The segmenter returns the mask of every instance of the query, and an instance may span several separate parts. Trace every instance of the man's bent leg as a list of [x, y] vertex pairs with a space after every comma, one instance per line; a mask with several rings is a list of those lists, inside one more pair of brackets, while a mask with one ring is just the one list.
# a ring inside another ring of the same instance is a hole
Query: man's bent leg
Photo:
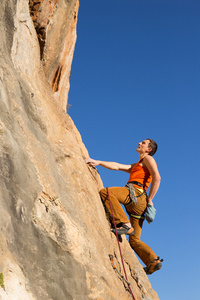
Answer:
[[136, 219], [131, 217], [131, 223], [134, 228], [134, 230], [135, 232], [133, 236], [129, 236], [129, 242], [131, 246], [136, 253], [144, 263], [147, 267], [153, 259], [157, 258], [157, 256], [152, 250], [150, 247], [140, 240], [141, 232], [142, 228], [143, 220], [139, 219]]
[[[129, 223], [129, 220], [121, 205], [121, 204], [125, 204], [129, 203], [130, 199], [129, 196], [129, 192], [127, 188], [125, 187], [112, 187], [108, 189], [112, 206], [114, 216], [116, 224], [117, 225], [120, 223]], [[101, 198], [105, 205], [110, 215], [111, 215], [110, 203], [109, 200], [106, 187], [105, 189], [104, 187], [100, 192], [100, 194]]]
[[[131, 216], [130, 215], [130, 220], [135, 232], [134, 235], [129, 237], [129, 241], [131, 246], [134, 250], [136, 253], [144, 263], [144, 264], [148, 266], [151, 261], [157, 257], [150, 247], [140, 240], [141, 232], [144, 219], [138, 219]], [[128, 206], [126, 206], [127, 212], [131, 214], [135, 214], [140, 216], [144, 214], [147, 204], [146, 195], [144, 195], [144, 194], [140, 196], [141, 192], [136, 189], [136, 195], [139, 196], [138, 199], [137, 197], [138, 202], [136, 206], [134, 203]]]

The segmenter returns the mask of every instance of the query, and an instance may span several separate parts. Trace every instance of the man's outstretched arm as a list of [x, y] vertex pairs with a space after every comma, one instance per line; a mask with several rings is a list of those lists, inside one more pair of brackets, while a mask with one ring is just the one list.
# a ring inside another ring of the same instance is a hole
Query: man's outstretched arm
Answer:
[[134, 164], [127, 165], [123, 164], [120, 164], [116, 162], [111, 162], [96, 160], [89, 158], [85, 159], [86, 163], [94, 167], [98, 166], [99, 165], [105, 168], [112, 170], [118, 170], [130, 173], [132, 168]]

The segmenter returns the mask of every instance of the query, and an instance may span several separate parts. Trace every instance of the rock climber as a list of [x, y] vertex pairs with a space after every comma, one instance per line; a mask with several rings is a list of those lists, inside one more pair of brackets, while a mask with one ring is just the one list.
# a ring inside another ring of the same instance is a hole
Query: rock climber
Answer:
[[[143, 222], [145, 218], [145, 211], [147, 207], [147, 204], [153, 206], [152, 200], [158, 191], [161, 179], [155, 159], [152, 157], [157, 150], [157, 143], [151, 139], [146, 139], [141, 142], [139, 142], [136, 150], [139, 155], [139, 161], [136, 163], [128, 165], [122, 164], [115, 162], [111, 162], [96, 160], [89, 158], [86, 159], [86, 163], [94, 167], [99, 165], [107, 169], [124, 171], [130, 174], [128, 182], [125, 187], [109, 187], [109, 193], [112, 206], [118, 235], [124, 234], [129, 235], [129, 242], [131, 246], [146, 266], [144, 269], [148, 275], [153, 273], [162, 267], [162, 260], [154, 253], [150, 247], [140, 240], [141, 233]], [[101, 199], [105, 205], [107, 211], [111, 214], [109, 198], [108, 197], [107, 189], [103, 188], [100, 192]], [[121, 205], [122, 203], [124, 205], [130, 220], [128, 218]], [[148, 197], [146, 191], [150, 184], [151, 185]], [[111, 231], [115, 232], [115, 228]]]

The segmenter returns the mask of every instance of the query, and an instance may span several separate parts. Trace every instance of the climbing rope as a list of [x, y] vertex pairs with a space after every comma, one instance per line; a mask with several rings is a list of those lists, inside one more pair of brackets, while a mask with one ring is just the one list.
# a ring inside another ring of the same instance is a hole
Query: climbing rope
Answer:
[[117, 229], [114, 216], [113, 211], [112, 204], [110, 198], [108, 187], [106, 188], [107, 190], [107, 192], [110, 205], [111, 212], [113, 220], [113, 222], [115, 229], [117, 241], [119, 249], [121, 259], [124, 272], [126, 281], [127, 284], [130, 292], [134, 300], [136, 300], [133, 294], [132, 290], [130, 286], [130, 284], [128, 280], [126, 272], [123, 258], [121, 248], [119, 241], [118, 232], [117, 234]]

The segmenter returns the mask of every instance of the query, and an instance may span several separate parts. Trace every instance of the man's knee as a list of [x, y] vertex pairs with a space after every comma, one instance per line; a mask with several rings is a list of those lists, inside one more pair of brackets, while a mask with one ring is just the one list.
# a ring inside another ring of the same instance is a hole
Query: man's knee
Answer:
[[130, 245], [133, 249], [138, 247], [140, 243], [140, 239], [136, 238], [133, 234], [133, 236], [129, 236], [129, 241]]
[[107, 190], [108, 189], [104, 188], [102, 189], [101, 189], [99, 193], [102, 200], [105, 201], [105, 199], [107, 196]]

